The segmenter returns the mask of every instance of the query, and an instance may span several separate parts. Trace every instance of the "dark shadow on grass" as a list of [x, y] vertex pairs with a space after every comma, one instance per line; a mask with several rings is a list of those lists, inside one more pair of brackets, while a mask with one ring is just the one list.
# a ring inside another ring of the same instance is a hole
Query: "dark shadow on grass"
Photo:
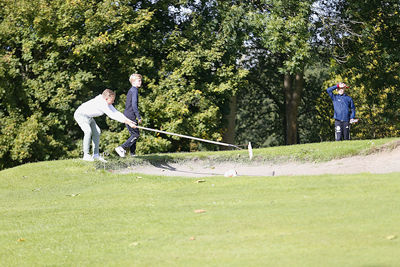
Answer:
[[143, 156], [135, 156], [133, 157], [129, 156], [122, 158], [113, 156], [107, 159], [107, 163], [100, 162], [96, 162], [95, 166], [97, 169], [118, 170], [125, 169], [131, 167], [138, 166], [146, 164], [150, 164], [154, 166], [163, 164], [164, 165], [168, 164], [168, 162], [172, 162], [174, 161], [172, 157], [165, 155], [159, 156], [161, 155], [145, 155]]
[[106, 163], [100, 162], [96, 162], [95, 165], [97, 169], [112, 170], [114, 171], [128, 169], [134, 169], [135, 166], [140, 166], [151, 165], [156, 168], [161, 169], [161, 171], [172, 172], [177, 175], [181, 173], [182, 175], [187, 174], [206, 176], [211, 176], [224, 175], [224, 173], [209, 172], [209, 171], [202, 172], [186, 170], [181, 170], [176, 168], [171, 165], [171, 163], [179, 163], [183, 165], [189, 166], [193, 164], [196, 164], [195, 160], [179, 159], [166, 155], [145, 155], [139, 156], [122, 158], [114, 157], [108, 158]]
[[161, 164], [151, 164], [155, 167], [160, 169], [169, 171], [178, 173], [182, 173], [185, 174], [185, 173], [195, 175], [201, 175], [214, 176], [223, 175], [223, 172], [222, 174], [218, 173], [202, 172], [189, 171], [185, 170], [180, 170], [174, 167], [173, 167], [167, 163], [163, 163]]
[[208, 175], [212, 176], [217, 175], [223, 175], [223, 172], [222, 174], [209, 172], [199, 172], [184, 170], [180, 170], [175, 167], [171, 166], [170, 163], [186, 163], [189, 165], [195, 163], [191, 160], [178, 160], [169, 156], [165, 155], [159, 156], [161, 155], [151, 155], [147, 156], [139, 156], [146, 161], [151, 165], [156, 168], [160, 169], [163, 171], [168, 171], [172, 172], [185, 174], [186, 173], [194, 175], [196, 174], [199, 175]]

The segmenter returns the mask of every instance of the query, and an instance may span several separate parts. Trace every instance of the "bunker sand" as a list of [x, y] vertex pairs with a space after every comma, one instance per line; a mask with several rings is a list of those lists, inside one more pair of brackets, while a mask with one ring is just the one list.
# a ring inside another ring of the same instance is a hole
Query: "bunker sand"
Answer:
[[248, 164], [224, 162], [216, 162], [215, 164], [205, 161], [198, 160], [179, 163], [170, 163], [155, 165], [147, 164], [138, 166], [134, 166], [120, 171], [122, 173], [136, 173], [166, 176], [205, 177], [212, 176], [223, 176], [228, 170], [236, 170], [238, 176], [276, 176], [299, 175], [341, 174], [374, 173], [383, 173], [400, 172], [400, 146], [390, 151], [386, 150], [363, 156], [355, 156], [324, 162], [317, 163], [313, 162], [293, 162], [279, 163], [259, 162], [255, 161]]

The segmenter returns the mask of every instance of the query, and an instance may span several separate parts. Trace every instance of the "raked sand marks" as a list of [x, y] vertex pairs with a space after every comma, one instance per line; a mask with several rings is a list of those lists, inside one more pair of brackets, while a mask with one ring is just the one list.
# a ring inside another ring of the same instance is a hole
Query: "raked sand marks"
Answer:
[[165, 176], [207, 177], [208, 176], [266, 176], [303, 175], [336, 174], [376, 173], [383, 173], [400, 172], [400, 146], [390, 151], [386, 150], [363, 156], [355, 156], [334, 160], [327, 162], [313, 163], [292, 162], [282, 163], [254, 162], [247, 164], [240, 163], [220, 162], [213, 164], [207, 161], [196, 160], [177, 163], [168, 163], [156, 165], [146, 164], [133, 166], [119, 171], [121, 173], [138, 173]]

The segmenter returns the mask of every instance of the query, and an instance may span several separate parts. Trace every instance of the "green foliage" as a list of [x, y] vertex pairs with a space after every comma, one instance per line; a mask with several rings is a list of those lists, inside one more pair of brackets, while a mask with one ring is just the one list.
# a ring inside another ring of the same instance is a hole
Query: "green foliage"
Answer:
[[[282, 102], [278, 104], [282, 130], [283, 138], [286, 144], [293, 144], [298, 143], [298, 112], [304, 86], [304, 72], [305, 68], [312, 58], [312, 45], [310, 41], [312, 36], [311, 28], [311, 9], [314, 1], [280, 1], [271, 0], [261, 2], [265, 5], [258, 6], [249, 13], [250, 23], [255, 34], [253, 38], [253, 46], [255, 51], [262, 49], [267, 56], [272, 58], [278, 62], [276, 71], [282, 75], [281, 78], [280, 86], [276, 85], [277, 92], [272, 93], [275, 95], [282, 94]], [[255, 73], [259, 72], [256, 68]], [[276, 133], [278, 136], [282, 133]]]
[[[153, 13], [146, 9], [136, 10], [130, 6], [130, 2], [122, 1], [116, 2], [107, 0], [91, 2], [85, 1], [21, 1], [15, 2], [3, 1], [0, 13], [0, 38], [2, 45], [0, 52], [0, 118], [2, 122], [1, 150], [2, 168], [25, 162], [58, 158], [68, 155], [75, 155], [76, 139], [81, 137], [81, 132], [73, 118], [74, 110], [83, 102], [95, 96], [109, 86], [113, 89], [123, 83], [125, 88], [130, 73], [138, 69], [152, 64], [152, 60], [138, 53], [142, 32], [152, 18]], [[133, 39], [140, 40], [134, 44]], [[140, 65], [136, 59], [140, 57]]]
[[269, 8], [267, 12], [254, 12], [252, 16], [254, 25], [259, 30], [257, 37], [261, 38], [263, 46], [268, 49], [271, 53], [281, 55], [284, 59], [282, 63], [283, 65], [278, 68], [278, 71], [283, 74], [288, 73], [292, 74], [303, 71], [304, 67], [311, 55], [311, 46], [309, 41], [311, 37], [310, 28], [311, 27], [309, 19], [311, 12], [311, 5], [314, 1], [300, 1], [292, 0], [288, 1], [274, 0], [265, 1]]
[[257, 64], [252, 67], [248, 76], [248, 85], [239, 92], [238, 99], [238, 105], [237, 118], [238, 122], [236, 126], [236, 139], [238, 144], [247, 144], [250, 140], [254, 147], [264, 147], [280, 145], [284, 144], [284, 125], [282, 117], [284, 113], [284, 101], [280, 86], [282, 82], [282, 75], [275, 70], [279, 67], [281, 63], [278, 58], [270, 55], [265, 55], [265, 51], [253, 55]]
[[[238, 6], [223, 5], [212, 8], [205, 3], [188, 4], [192, 11], [185, 20], [178, 24], [166, 39], [166, 57], [163, 61], [158, 71], [158, 79], [148, 84], [149, 92], [146, 98], [142, 100], [143, 113], [147, 115], [143, 123], [152, 126], [150, 127], [177, 133], [190, 135], [206, 139], [221, 140], [224, 130], [223, 116], [228, 112], [225, 108], [230, 99], [244, 83], [247, 71], [236, 65], [241, 38], [232, 38], [232, 34], [238, 34], [234, 26], [238, 23], [234, 15], [242, 12]], [[193, 142], [172, 137], [162, 136], [171, 143], [172, 151], [187, 151], [197, 147]], [[215, 146], [206, 145], [206, 147], [215, 148]]]
[[330, 71], [329, 67], [323, 64], [320, 58], [321, 62], [316, 62], [305, 69], [305, 87], [302, 98], [302, 102], [299, 108], [299, 135], [300, 143], [304, 143], [328, 141], [334, 141], [334, 134], [333, 125], [330, 120], [333, 116], [333, 109], [332, 102], [326, 91], [327, 87], [325, 87], [326, 81], [329, 77]]
[[[398, 29], [400, 22], [398, 3], [394, 1], [320, 1], [312, 9], [312, 19], [307, 17], [307, 3], [274, 1], [260, 1], [255, 4], [257, 9], [251, 15], [253, 26], [252, 32], [257, 33], [253, 41], [254, 50], [250, 52], [249, 67], [251, 71], [249, 88], [244, 91], [245, 97], [239, 100], [239, 113], [238, 139], [241, 143], [246, 139], [255, 141], [258, 145], [265, 146], [284, 143], [280, 140], [285, 134], [285, 119], [284, 98], [279, 96], [282, 83], [270, 72], [278, 70], [283, 74], [286, 70], [292, 73], [303, 66], [305, 71], [305, 81], [304, 90], [301, 94], [302, 100], [299, 110], [299, 141], [303, 143], [333, 140], [333, 107], [325, 89], [341, 81], [347, 82], [352, 88], [347, 92], [354, 98], [360, 123], [352, 126], [352, 138], [359, 139], [398, 136], [400, 127], [399, 117], [399, 76]], [[275, 60], [279, 64], [262, 64], [268, 61], [257, 55], [262, 52], [269, 61]], [[309, 25], [304, 24], [309, 19]], [[303, 57], [308, 52], [309, 57]], [[300, 16], [304, 19], [301, 24]]]
[[[133, 71], [143, 73], [145, 87], [140, 93], [140, 110], [144, 116], [143, 125], [200, 137], [219, 140], [224, 132], [223, 119], [226, 103], [242, 82], [247, 72], [236, 66], [240, 41], [236, 32], [237, 16], [244, 13], [239, 6], [224, 5], [212, 6], [207, 3], [169, 1], [169, 3], [158, 1], [67, 1], [22, 0], [17, 3], [2, 1], [0, 15], [0, 38], [2, 45], [0, 52], [0, 89], [2, 132], [13, 131], [0, 138], [3, 167], [30, 161], [58, 158], [63, 155], [76, 155], [77, 141], [83, 135], [73, 119], [73, 112], [79, 105], [100, 93], [106, 88], [114, 89], [118, 95], [126, 93], [129, 87], [128, 78]], [[141, 138], [145, 143], [138, 146], [139, 153], [145, 153], [157, 150], [190, 150], [190, 144], [166, 136], [152, 137]], [[101, 128], [108, 127], [115, 132], [123, 131], [124, 127], [100, 118], [98, 122]], [[118, 134], [114, 137], [104, 135], [108, 147], [115, 146], [127, 133]], [[179, 13], [173, 13], [171, 7], [178, 9], [187, 8], [192, 11], [185, 18]], [[22, 126], [37, 126], [38, 131], [32, 130], [29, 136]], [[118, 109], [122, 111], [125, 98], [120, 98]], [[44, 139], [35, 145], [33, 140]], [[29, 125], [20, 122], [28, 120]], [[23, 143], [24, 137], [29, 141]]]
[[[199, 1], [195, 0], [141, 1], [24, 0], [16, 1], [0, 0], [0, 169], [27, 162], [79, 156], [81, 152], [81, 139], [83, 134], [73, 118], [74, 111], [82, 103], [94, 97], [107, 88], [115, 90], [117, 94], [116, 108], [122, 112], [129, 84], [128, 77], [133, 71], [143, 74], [144, 87], [140, 89], [140, 108], [145, 126], [218, 141], [226, 136], [230, 101], [234, 95], [238, 99], [237, 130], [236, 139], [240, 144], [253, 139], [256, 147], [283, 144], [286, 133], [285, 97], [281, 89], [284, 75], [304, 72], [305, 83], [299, 110], [299, 142], [314, 142], [331, 139], [331, 107], [324, 93], [326, 86], [339, 78], [351, 84], [351, 94], [355, 101], [361, 123], [353, 128], [355, 138], [360, 139], [399, 135], [399, 61], [398, 45], [399, 9], [396, 1], [319, 1], [319, 5], [327, 4], [327, 10], [319, 13], [313, 11], [315, 1]], [[189, 151], [218, 148], [214, 146], [168, 136], [143, 133], [138, 145], [138, 153]], [[104, 118], [95, 119], [103, 131], [101, 146], [102, 151], [109, 153], [128, 136], [124, 125]], [[327, 27], [321, 21], [313, 24], [311, 15], [317, 15], [327, 20], [332, 12], [342, 18], [344, 27]], [[344, 54], [342, 64], [331, 63], [332, 69], [318, 73], [317, 69], [340, 52]], [[333, 40], [328, 33], [331, 29], [335, 34]]]
[[[25, 161], [33, 160], [36, 158], [42, 158], [48, 161], [50, 157], [50, 153], [60, 156], [64, 153], [62, 145], [58, 141], [53, 139], [51, 134], [48, 133], [49, 129], [46, 125], [50, 125], [36, 114], [24, 120], [19, 127], [18, 132], [14, 139], [12, 148], [10, 152], [13, 160], [21, 163]], [[53, 152], [47, 150], [51, 148], [52, 149], [57, 149]]]
[[399, 78], [400, 74], [398, 46], [399, 40], [398, 30], [400, 25], [399, 8], [399, 3], [394, 1], [369, 1], [368, 3], [360, 2], [350, 2], [344, 5], [342, 15], [345, 21], [357, 21], [358, 23], [348, 23], [347, 28], [356, 34], [344, 36], [341, 50], [345, 59], [341, 64], [334, 62], [334, 78], [331, 82], [343, 80], [351, 86], [347, 93], [353, 97], [356, 107], [356, 116], [360, 119], [360, 123], [353, 128], [353, 136], [359, 138], [377, 138], [393, 136], [398, 136], [400, 132], [399, 112], [400, 108]]

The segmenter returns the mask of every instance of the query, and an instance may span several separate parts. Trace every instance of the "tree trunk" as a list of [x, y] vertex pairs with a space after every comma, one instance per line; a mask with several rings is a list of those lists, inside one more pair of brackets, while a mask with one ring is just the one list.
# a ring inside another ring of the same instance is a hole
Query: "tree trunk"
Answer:
[[289, 74], [284, 74], [284, 87], [286, 120], [286, 144], [289, 145], [298, 143], [298, 129], [297, 124], [298, 108], [300, 104], [301, 97], [301, 93], [303, 89], [304, 85], [304, 80], [303, 73], [299, 71], [294, 77]]
[[[235, 128], [236, 124], [235, 123], [236, 119], [237, 107], [237, 99], [236, 95], [231, 97], [229, 105], [229, 112], [225, 117], [227, 124], [226, 123], [227, 128], [223, 136], [223, 142], [227, 143], [234, 144], [235, 136]], [[227, 149], [227, 147], [221, 147], [221, 149]]]

